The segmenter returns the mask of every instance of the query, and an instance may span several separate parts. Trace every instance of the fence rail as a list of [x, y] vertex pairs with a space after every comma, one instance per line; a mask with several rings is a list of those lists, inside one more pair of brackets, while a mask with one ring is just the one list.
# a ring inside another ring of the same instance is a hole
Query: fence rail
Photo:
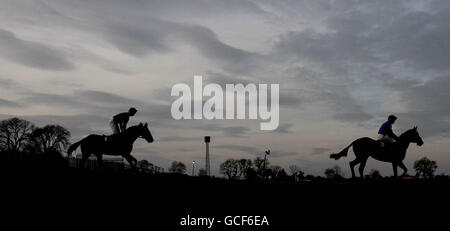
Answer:
[[[121, 171], [120, 170], [130, 169], [131, 167], [130, 165], [125, 163], [121, 161], [113, 160], [103, 160], [102, 163], [102, 167], [105, 169]], [[162, 173], [164, 172], [164, 168], [159, 167], [152, 164], [150, 164], [146, 167], [137, 167], [138, 171], [146, 173], [150, 173], [157, 174]], [[93, 170], [99, 169], [99, 165], [96, 159], [88, 159], [85, 163], [84, 168], [88, 169]], [[79, 158], [67, 158], [70, 167], [75, 168], [81, 168], [81, 159]]]

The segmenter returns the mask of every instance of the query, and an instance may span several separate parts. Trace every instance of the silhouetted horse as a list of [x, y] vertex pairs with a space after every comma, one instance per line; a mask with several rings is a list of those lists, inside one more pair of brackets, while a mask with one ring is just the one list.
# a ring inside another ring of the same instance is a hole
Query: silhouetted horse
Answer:
[[84, 165], [89, 156], [92, 154], [96, 155], [100, 167], [102, 163], [102, 155], [120, 155], [124, 157], [132, 167], [136, 167], [137, 161], [131, 154], [133, 148], [133, 144], [137, 138], [143, 138], [151, 144], [154, 140], [148, 128], [147, 122], [144, 126], [141, 122], [139, 125], [133, 126], [128, 128], [125, 132], [111, 135], [112, 136], [98, 135], [92, 134], [70, 146], [67, 152], [68, 156], [79, 146], [81, 145], [82, 158], [81, 163], [81, 167], [84, 167]]
[[407, 169], [402, 161], [405, 157], [407, 149], [410, 143], [415, 143], [419, 146], [422, 146], [424, 142], [417, 131], [417, 127], [415, 127], [405, 132], [399, 136], [399, 141], [394, 143], [385, 142], [384, 148], [380, 146], [380, 142], [367, 137], [360, 138], [354, 141], [347, 147], [339, 153], [330, 155], [330, 158], [338, 159], [344, 156], [347, 156], [348, 150], [352, 145], [356, 159], [350, 162], [352, 177], [355, 177], [354, 168], [355, 165], [359, 164], [359, 172], [362, 178], [364, 178], [363, 172], [368, 158], [369, 156], [377, 160], [392, 163], [395, 179], [397, 176], [397, 165], [404, 170], [402, 177], [407, 173]]

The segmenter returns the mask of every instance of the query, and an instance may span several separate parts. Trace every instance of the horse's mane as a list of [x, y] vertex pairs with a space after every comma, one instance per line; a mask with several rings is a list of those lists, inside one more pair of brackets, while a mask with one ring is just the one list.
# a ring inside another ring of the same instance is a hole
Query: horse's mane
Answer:
[[131, 132], [135, 129], [141, 125], [133, 125], [135, 126], [131, 126], [126, 129], [126, 132]]
[[126, 130], [132, 129], [139, 126], [140, 125], [135, 125], [128, 127]]
[[410, 129], [402, 133], [399, 137], [400, 138], [405, 137], [410, 134], [414, 129], [415, 131], [414, 127], [413, 129]]

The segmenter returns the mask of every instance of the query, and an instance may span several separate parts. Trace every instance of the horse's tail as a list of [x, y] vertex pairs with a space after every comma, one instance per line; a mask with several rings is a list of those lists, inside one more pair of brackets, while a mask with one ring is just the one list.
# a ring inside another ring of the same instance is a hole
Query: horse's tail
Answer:
[[340, 152], [338, 153], [334, 153], [330, 155], [330, 158], [334, 158], [336, 160], [341, 159], [339, 158], [347, 156], [348, 150], [353, 144], [353, 141], [352, 143]]
[[69, 146], [68, 150], [67, 151], [67, 155], [70, 157], [73, 151], [77, 149], [80, 144], [81, 146], [81, 143], [83, 140], [80, 141], [75, 143]]

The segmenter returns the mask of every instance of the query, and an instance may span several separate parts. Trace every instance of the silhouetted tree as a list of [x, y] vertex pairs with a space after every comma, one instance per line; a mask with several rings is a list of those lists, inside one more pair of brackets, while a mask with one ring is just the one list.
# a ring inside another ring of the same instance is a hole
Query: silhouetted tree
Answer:
[[440, 174], [435, 176], [436, 179], [443, 179], [447, 180], [450, 179], [450, 176], [446, 174], [442, 173]]
[[343, 178], [343, 174], [344, 175], [340, 167], [336, 165], [332, 168], [329, 168], [325, 170], [325, 176], [330, 179], [338, 179]]
[[426, 157], [423, 157], [423, 158], [414, 162], [414, 168], [416, 172], [416, 175], [419, 176], [427, 178], [432, 178], [434, 175], [435, 170], [437, 169], [437, 165], [435, 161], [430, 160]]
[[249, 168], [246, 170], [245, 177], [248, 180], [253, 180], [257, 179], [258, 176], [256, 171], [254, 170], [256, 169], [250, 168]]
[[0, 122], [0, 151], [21, 151], [27, 141], [29, 134], [34, 130], [34, 125], [28, 121], [20, 119], [15, 117], [16, 118], [11, 118]]
[[327, 178], [333, 179], [336, 174], [334, 169], [333, 168], [330, 168], [326, 169], [324, 173]]
[[378, 170], [377, 169], [373, 169], [369, 172], [368, 176], [373, 179], [381, 179], [382, 177], [382, 176]]
[[288, 175], [284, 169], [283, 167], [281, 170], [282, 171], [279, 171], [276, 178], [278, 179], [276, 180], [286, 180], [288, 179]]
[[290, 174], [291, 172], [291, 177], [293, 177], [295, 181], [301, 181], [299, 180], [304, 179], [305, 174], [301, 169], [299, 166], [295, 165], [290, 165], [289, 168]]
[[184, 174], [186, 171], [186, 167], [184, 163], [176, 161], [173, 161], [171, 165], [168, 170], [169, 172], [174, 173]]
[[271, 166], [270, 169], [271, 170], [270, 173], [270, 177], [273, 179], [277, 178], [279, 173], [283, 170], [282, 167], [275, 165], [273, 166]]
[[26, 146], [27, 151], [32, 151], [35, 153], [43, 153], [51, 151], [61, 152], [65, 150], [69, 146], [70, 132], [62, 126], [56, 125], [46, 125], [45, 127], [39, 128], [34, 129], [29, 136], [29, 141]]
[[238, 167], [238, 176], [240, 177], [244, 176], [245, 178], [248, 169], [252, 167], [252, 161], [249, 159], [241, 159], [237, 161]]
[[266, 170], [268, 171], [266, 176], [271, 176], [269, 177], [273, 180], [286, 180], [287, 178], [287, 174], [283, 168], [279, 166], [271, 166], [270, 169]]
[[289, 170], [291, 174], [291, 175], [295, 175], [297, 172], [301, 171], [301, 168], [299, 166], [295, 165], [291, 165], [289, 166]]
[[233, 159], [228, 159], [220, 165], [220, 169], [221, 173], [228, 177], [230, 179], [235, 179], [238, 173], [238, 167], [239, 169], [238, 161]]
[[[253, 162], [256, 169], [256, 173], [261, 177], [267, 176], [264, 172], [264, 159], [259, 157], [257, 157]], [[266, 161], [266, 165], [265, 163], [266, 171], [267, 173], [267, 169], [269, 169], [270, 162], [267, 159]]]

